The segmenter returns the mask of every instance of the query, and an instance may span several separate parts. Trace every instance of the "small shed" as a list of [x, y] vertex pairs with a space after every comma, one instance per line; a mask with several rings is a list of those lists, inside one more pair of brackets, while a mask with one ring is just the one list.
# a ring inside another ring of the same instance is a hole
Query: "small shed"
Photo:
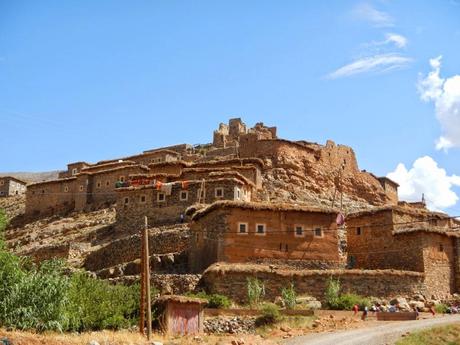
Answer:
[[162, 331], [166, 334], [175, 335], [196, 334], [203, 331], [204, 314], [203, 310], [207, 301], [203, 299], [172, 295], [166, 295], [159, 298], [155, 301], [155, 307], [159, 314], [159, 321]]

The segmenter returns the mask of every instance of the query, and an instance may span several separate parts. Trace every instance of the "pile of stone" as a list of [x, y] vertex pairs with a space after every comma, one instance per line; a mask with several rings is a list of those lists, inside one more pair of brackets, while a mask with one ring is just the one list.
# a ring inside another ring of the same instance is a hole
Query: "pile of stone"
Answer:
[[220, 334], [224, 333], [231, 334], [244, 334], [253, 333], [255, 330], [255, 317], [241, 317], [219, 317], [206, 319], [204, 322], [204, 329], [206, 333], [215, 333]]

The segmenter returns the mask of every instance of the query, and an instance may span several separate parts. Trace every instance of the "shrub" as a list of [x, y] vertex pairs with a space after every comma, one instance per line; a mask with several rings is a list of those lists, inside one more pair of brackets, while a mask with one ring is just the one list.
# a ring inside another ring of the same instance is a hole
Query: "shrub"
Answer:
[[370, 307], [371, 303], [370, 303], [369, 299], [366, 298], [355, 294], [347, 293], [349, 294], [343, 294], [338, 297], [337, 304], [334, 309], [343, 310], [351, 310], [356, 303], [360, 308], [360, 309], [364, 309], [365, 306]]
[[259, 305], [262, 299], [265, 294], [265, 287], [263, 283], [256, 278], [247, 278], [247, 287], [248, 301], [251, 307], [254, 307]]
[[2, 209], [0, 209], [0, 250], [5, 249], [4, 236], [4, 230], [6, 229], [8, 222], [7, 220], [5, 211]]
[[294, 284], [292, 282], [288, 288], [282, 288], [281, 293], [282, 298], [285, 305], [287, 309], [294, 309], [294, 308], [296, 304], [296, 300], [297, 296], [294, 288]]
[[281, 318], [281, 316], [278, 308], [275, 304], [267, 303], [263, 305], [262, 310], [262, 315], [256, 318], [255, 323], [256, 326], [258, 327], [266, 325], [270, 325], [275, 323], [279, 321]]
[[107, 282], [89, 277], [85, 272], [77, 272], [71, 278], [68, 294], [69, 298], [69, 302], [66, 309], [67, 329], [74, 331], [109, 329], [115, 329], [124, 328], [129, 326], [135, 324], [138, 317], [139, 289], [139, 285], [135, 284], [131, 286], [117, 285], [111, 285]]
[[207, 307], [210, 308], [230, 308], [232, 304], [232, 301], [227, 296], [219, 294], [208, 294], [203, 291], [201, 291], [196, 293], [190, 292], [186, 293], [186, 296], [193, 297], [195, 297], [205, 299], [208, 301]]
[[24, 329], [35, 329], [39, 331], [52, 330], [62, 331], [65, 318], [64, 313], [67, 300], [67, 293], [68, 279], [63, 273], [64, 266], [62, 262], [54, 260], [45, 262], [40, 265], [30, 265], [26, 268], [25, 261], [5, 251], [0, 250], [0, 324], [13, 328]]
[[338, 306], [340, 287], [340, 282], [337, 278], [336, 280], [331, 277], [330, 277], [327, 283], [327, 285], [325, 293], [325, 298], [326, 304], [331, 308], [336, 310], [337, 304]]
[[209, 296], [208, 301], [208, 307], [211, 308], [230, 308], [232, 304], [231, 300], [226, 296], [218, 294], [213, 294]]
[[450, 308], [445, 304], [441, 303], [434, 305], [434, 310], [435, 308], [436, 313], [443, 314], [447, 313], [448, 308]]

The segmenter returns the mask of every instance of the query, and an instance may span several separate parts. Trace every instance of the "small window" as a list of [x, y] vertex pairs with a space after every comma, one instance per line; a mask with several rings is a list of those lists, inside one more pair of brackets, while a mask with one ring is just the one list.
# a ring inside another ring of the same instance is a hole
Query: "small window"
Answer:
[[362, 233], [361, 227], [357, 227], [356, 230], [356, 235], [360, 236]]
[[298, 237], [303, 237], [304, 235], [304, 230], [302, 226], [295, 226], [295, 236]]
[[69, 190], [68, 186], [65, 186], [64, 188], [64, 192], [66, 192], [66, 194]]
[[125, 181], [125, 177], [124, 176], [120, 176], [119, 179], [120, 182], [124, 182]]
[[4, 192], [2, 191], [0, 191], [0, 195], [4, 195]]
[[110, 181], [106, 181], [106, 186], [109, 186], [110, 185]]
[[158, 193], [157, 196], [157, 202], [164, 202], [165, 200], [165, 193]]
[[101, 182], [97, 182], [97, 188], [101, 188]]
[[125, 205], [129, 204], [129, 198], [127, 197], [124, 198], [124, 203]]
[[72, 175], [76, 175], [78, 173], [78, 169], [77, 168], [73, 168], [72, 171]]
[[180, 191], [180, 201], [187, 201], [188, 199], [188, 191]]
[[221, 187], [217, 188], [215, 190], [215, 197], [218, 198], [222, 198], [224, 195], [224, 189]]
[[80, 185], [79, 190], [82, 191], [84, 190], [84, 186], [82, 185]]
[[246, 223], [238, 223], [238, 234], [248, 234], [248, 224]]
[[0, 185], [4, 185], [4, 180], [1, 180], [0, 183]]
[[145, 203], [146, 201], [146, 197], [147, 196], [144, 195], [140, 196], [140, 201], [141, 203]]
[[239, 188], [236, 188], [235, 193], [235, 198], [236, 200], [240, 200], [241, 198], [241, 192]]
[[316, 238], [317, 237], [322, 237], [323, 235], [322, 229], [320, 228], [315, 228], [314, 233]]
[[259, 235], [265, 235], [266, 231], [266, 225], [264, 224], [256, 224], [256, 234]]
[[439, 244], [439, 249], [438, 247], [439, 252], [443, 252], [444, 250], [443, 244]]
[[41, 193], [44, 194], [45, 194], [45, 190], [42, 190]]

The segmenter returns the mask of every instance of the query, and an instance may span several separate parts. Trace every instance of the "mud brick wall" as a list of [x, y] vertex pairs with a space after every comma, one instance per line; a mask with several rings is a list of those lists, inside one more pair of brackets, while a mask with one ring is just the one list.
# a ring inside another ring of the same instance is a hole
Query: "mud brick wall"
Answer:
[[372, 269], [397, 269], [423, 272], [424, 268], [422, 250], [422, 243], [420, 237], [411, 238], [409, 243], [405, 237], [397, 237], [392, 234], [393, 228], [393, 218], [392, 211], [388, 210], [355, 218], [347, 218], [347, 229], [348, 259], [353, 268]]
[[[335, 220], [337, 215], [333, 213], [301, 212], [297, 211], [272, 211], [233, 208], [229, 209], [216, 210], [193, 222], [191, 227], [192, 233], [191, 241], [192, 241], [189, 266], [195, 273], [205, 269], [211, 264], [218, 261], [233, 263], [246, 262], [263, 259], [283, 260], [288, 261], [295, 260], [310, 262], [312, 266], [329, 267], [345, 267], [344, 259], [339, 253], [339, 242]], [[265, 235], [256, 234], [256, 224], [264, 224], [266, 231]], [[244, 234], [239, 234], [239, 223], [246, 223], [248, 232]], [[295, 233], [296, 226], [303, 227], [303, 234], [299, 236]], [[315, 232], [317, 228], [321, 229], [321, 235], [316, 237]]]
[[[140, 235], [136, 234], [131, 236], [120, 239], [109, 243], [105, 246], [87, 256], [84, 265], [87, 270], [96, 271], [106, 268], [133, 261], [140, 257], [140, 249], [141, 242]], [[149, 251], [151, 255], [173, 253], [187, 251], [189, 247], [189, 232], [186, 225], [182, 225], [174, 229], [169, 228], [159, 229], [149, 232]]]
[[70, 179], [57, 180], [34, 184], [28, 186], [26, 194], [26, 215], [30, 216], [33, 215], [50, 215], [58, 213], [64, 213], [74, 209], [75, 205], [75, 178], [68, 178]]
[[265, 284], [265, 299], [271, 301], [281, 294], [281, 289], [292, 282], [298, 295], [310, 295], [324, 302], [324, 294], [328, 281], [331, 277], [340, 280], [342, 292], [348, 292], [366, 296], [373, 296], [383, 298], [390, 298], [398, 296], [412, 296], [416, 294], [426, 294], [427, 292], [423, 283], [424, 274], [416, 272], [387, 270], [303, 270], [299, 271], [291, 270], [276, 270], [272, 271], [267, 267], [247, 267], [240, 265], [233, 266], [222, 264], [216, 264], [204, 272], [202, 279], [207, 291], [211, 293], [217, 293], [226, 295], [242, 303], [247, 303], [247, 279], [254, 276]]
[[455, 245], [456, 239], [438, 234], [423, 233], [423, 252], [425, 277], [425, 283], [437, 298], [441, 298], [446, 297], [456, 292], [460, 292], [457, 287], [455, 266], [456, 260], [456, 247]]
[[[201, 182], [189, 182], [187, 189], [182, 189], [181, 183], [175, 183], [172, 187], [171, 195], [166, 195], [164, 201], [158, 201], [158, 194], [163, 192], [155, 189], [152, 185], [134, 188], [122, 188], [117, 191], [117, 200], [116, 231], [123, 232], [127, 232], [138, 231], [144, 224], [144, 217], [148, 216], [148, 225], [153, 226], [177, 223], [180, 221], [180, 215], [184, 213], [187, 207], [198, 202], [199, 190], [201, 187]], [[250, 190], [242, 183], [234, 179], [218, 179], [205, 182], [205, 196], [204, 203], [211, 203], [217, 200], [235, 200], [235, 188], [240, 188], [243, 196], [245, 189], [250, 197]], [[215, 196], [215, 188], [223, 188], [224, 195], [220, 199]], [[183, 190], [188, 193], [187, 200], [181, 200], [180, 195]]]

